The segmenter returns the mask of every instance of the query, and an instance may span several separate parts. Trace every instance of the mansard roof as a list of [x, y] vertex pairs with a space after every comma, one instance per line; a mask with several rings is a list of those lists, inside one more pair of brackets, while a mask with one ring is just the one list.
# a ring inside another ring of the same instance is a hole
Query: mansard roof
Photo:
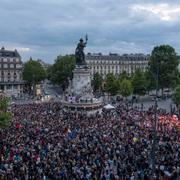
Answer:
[[17, 50], [15, 48], [14, 52], [13, 50], [6, 50], [3, 46], [0, 50], [0, 57], [4, 57], [17, 58], [21, 58], [21, 57]]
[[94, 54], [88, 53], [86, 56], [86, 60], [119, 60], [117, 61], [122, 60], [124, 61], [128, 60], [126, 61], [131, 60], [149, 60], [150, 56], [151, 55], [139, 54], [126, 54], [120, 55], [115, 53], [111, 53], [108, 55], [104, 55], [100, 53], [92, 53]]

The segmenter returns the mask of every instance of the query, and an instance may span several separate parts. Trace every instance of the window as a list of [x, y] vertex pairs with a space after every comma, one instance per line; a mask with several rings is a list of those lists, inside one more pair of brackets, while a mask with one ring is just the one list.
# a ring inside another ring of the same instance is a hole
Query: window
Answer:
[[22, 64], [19, 64], [15, 66], [18, 68], [22, 68]]
[[18, 89], [18, 85], [14, 85], [14, 89]]
[[18, 62], [21, 60], [17, 58], [15, 61]]
[[7, 88], [9, 90], [13, 87], [11, 85], [7, 85], [6, 89]]
[[14, 64], [10, 64], [10, 68], [14, 68]]
[[8, 65], [7, 64], [3, 64], [4, 69], [5, 68], [8, 68]]

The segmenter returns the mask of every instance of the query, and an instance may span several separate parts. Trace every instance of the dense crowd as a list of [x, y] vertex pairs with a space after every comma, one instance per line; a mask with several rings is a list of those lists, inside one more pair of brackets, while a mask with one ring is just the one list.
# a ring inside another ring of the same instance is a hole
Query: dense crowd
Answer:
[[[151, 159], [151, 150], [153, 137], [152, 134], [153, 132], [154, 112], [152, 108], [147, 111], [142, 111], [130, 108], [123, 105], [118, 105], [115, 113], [107, 112], [91, 116], [63, 111], [60, 103], [50, 102], [50, 103], [19, 105], [12, 105], [11, 109], [13, 117], [11, 126], [4, 130], [0, 130], [0, 179], [11, 180], [26, 180], [30, 179], [45, 180], [55, 180], [62, 179], [66, 180], [80, 179], [87, 180], [91, 179], [98, 180], [111, 180], [118, 179], [123, 180], [128, 179], [132, 180], [145, 179], [151, 179], [152, 172]], [[155, 160], [156, 174], [154, 178], [159, 179], [167, 178], [175, 180], [179, 180], [180, 170], [180, 139], [178, 126], [167, 123], [158, 122], [157, 130]], [[158, 111], [158, 116], [168, 116], [169, 114], [163, 111]]]

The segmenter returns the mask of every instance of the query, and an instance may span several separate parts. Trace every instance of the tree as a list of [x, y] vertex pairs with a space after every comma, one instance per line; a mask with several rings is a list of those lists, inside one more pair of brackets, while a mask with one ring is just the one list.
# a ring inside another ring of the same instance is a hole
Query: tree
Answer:
[[126, 79], [124, 79], [120, 84], [120, 92], [123, 97], [127, 97], [132, 94], [133, 90], [132, 84], [130, 80]]
[[141, 95], [145, 95], [147, 86], [147, 81], [145, 77], [145, 74], [139, 69], [138, 68], [135, 72], [134, 76], [133, 74], [132, 83], [133, 87], [134, 91], [133, 89], [133, 94]]
[[31, 57], [29, 61], [25, 63], [23, 71], [23, 79], [31, 86], [29, 87], [33, 86], [34, 96], [35, 94], [35, 88], [36, 84], [37, 84], [46, 78], [46, 73], [44, 69], [40, 63], [34, 60], [32, 60]]
[[46, 71], [46, 76], [48, 80], [51, 80], [52, 73], [53, 67], [53, 65], [49, 65]]
[[49, 71], [50, 73], [50, 80], [55, 84], [61, 85], [63, 86], [67, 86], [68, 84], [68, 78], [72, 79], [73, 75], [73, 70], [75, 67], [75, 57], [72, 55], [67, 55], [65, 56], [58, 56], [56, 60], [55, 59], [55, 63], [51, 66]]
[[176, 105], [178, 110], [179, 110], [180, 100], [180, 85], [178, 85], [175, 89], [175, 90], [172, 97], [173, 101]]
[[173, 71], [172, 75], [171, 73], [172, 78], [171, 76], [172, 80], [172, 88], [176, 88], [177, 84], [180, 84], [180, 73], [178, 69], [174, 70], [176, 71]]
[[118, 81], [112, 73], [108, 73], [110, 74], [107, 74], [105, 84], [105, 91], [111, 95], [116, 95], [118, 91]]
[[126, 71], [124, 71], [119, 75], [118, 79], [120, 82], [124, 80], [125, 79], [129, 79], [129, 77]]
[[94, 91], [94, 92], [101, 89], [102, 85], [102, 83], [103, 79], [101, 75], [100, 75], [98, 72], [94, 74], [92, 82], [93, 87]]
[[175, 75], [174, 71], [177, 71], [178, 65], [178, 56], [177, 56], [175, 51], [174, 48], [168, 45], [163, 45], [159, 46], [155, 46], [151, 54], [149, 66], [150, 75], [151, 73], [155, 82], [157, 77], [158, 81], [158, 88], [161, 88], [162, 90], [162, 96], [163, 94], [163, 89], [165, 88], [169, 88], [173, 86], [173, 79], [175, 78], [174, 75]]
[[3, 128], [7, 127], [9, 125], [11, 117], [11, 113], [9, 112], [8, 111], [9, 99], [3, 95], [1, 93], [0, 98], [0, 129]]

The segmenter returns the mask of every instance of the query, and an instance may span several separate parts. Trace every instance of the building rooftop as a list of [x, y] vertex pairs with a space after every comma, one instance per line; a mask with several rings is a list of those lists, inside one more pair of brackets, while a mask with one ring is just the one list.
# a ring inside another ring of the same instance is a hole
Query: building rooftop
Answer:
[[13, 50], [6, 50], [3, 46], [0, 50], [0, 57], [8, 57], [12, 58], [16, 57], [21, 58], [21, 57], [17, 50], [15, 48], [14, 52]]
[[151, 55], [140, 54], [142, 53], [136, 54], [125, 54], [121, 55], [114, 53], [109, 53], [109, 55], [104, 55], [100, 53], [88, 53], [86, 56], [86, 60], [149, 60], [150, 56]]

